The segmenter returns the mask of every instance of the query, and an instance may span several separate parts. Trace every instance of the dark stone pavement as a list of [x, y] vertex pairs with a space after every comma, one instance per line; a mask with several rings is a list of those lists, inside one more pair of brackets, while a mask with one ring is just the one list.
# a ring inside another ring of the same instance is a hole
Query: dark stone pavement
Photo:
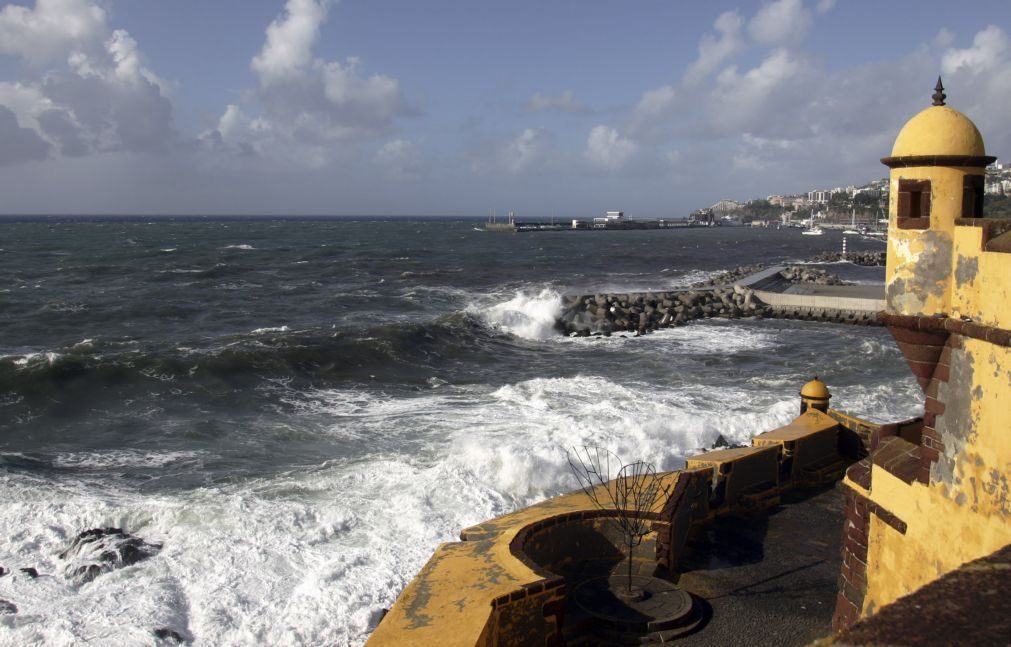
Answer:
[[843, 496], [839, 484], [818, 491], [786, 494], [781, 504], [764, 513], [718, 519], [707, 527], [701, 536], [691, 541], [675, 575], [679, 587], [705, 600], [709, 618], [698, 631], [675, 642], [680, 647], [703, 645], [745, 645], [749, 647], [805, 645], [832, 634], [831, 621], [835, 606], [841, 561], [840, 550], [843, 526]]

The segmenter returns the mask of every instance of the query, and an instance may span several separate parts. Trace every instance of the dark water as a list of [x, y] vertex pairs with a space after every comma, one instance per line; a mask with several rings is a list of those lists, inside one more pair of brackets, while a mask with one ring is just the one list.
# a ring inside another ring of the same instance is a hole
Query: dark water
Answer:
[[[672, 288], [739, 265], [782, 263], [840, 249], [842, 235], [803, 236], [796, 230], [706, 229], [651, 231], [496, 234], [480, 231], [481, 220], [367, 220], [305, 220], [0, 222], [0, 488], [11, 505], [2, 513], [5, 526], [27, 529], [0, 546], [0, 565], [30, 560], [58, 571], [60, 543], [88, 525], [125, 525], [163, 542], [172, 560], [153, 561], [134, 583], [96, 580], [114, 593], [139, 597], [135, 620], [100, 602], [88, 608], [72, 586], [33, 599], [31, 591], [0, 591], [39, 615], [5, 636], [20, 641], [83, 640], [101, 626], [128, 642], [130, 623], [159, 612], [206, 644], [265, 642], [345, 644], [364, 641], [377, 608], [386, 607], [439, 541], [451, 540], [462, 526], [571, 487], [562, 448], [592, 441], [670, 469], [720, 434], [742, 440], [789, 419], [796, 407], [796, 389], [815, 372], [825, 377], [843, 408], [881, 420], [914, 413], [916, 388], [887, 334], [880, 329], [784, 321], [702, 322], [639, 339], [578, 340], [559, 337], [550, 326], [563, 293]], [[292, 599], [307, 627], [298, 639], [266, 624], [257, 614]], [[281, 566], [291, 586], [255, 581], [247, 563], [234, 562], [235, 547], [250, 532], [259, 538], [244, 554], [266, 574]], [[831, 270], [863, 282], [882, 278], [883, 271], [837, 264]], [[882, 249], [881, 243], [849, 240], [849, 249]], [[210, 578], [208, 559], [229, 565]], [[317, 597], [298, 602], [296, 592], [305, 589]]]

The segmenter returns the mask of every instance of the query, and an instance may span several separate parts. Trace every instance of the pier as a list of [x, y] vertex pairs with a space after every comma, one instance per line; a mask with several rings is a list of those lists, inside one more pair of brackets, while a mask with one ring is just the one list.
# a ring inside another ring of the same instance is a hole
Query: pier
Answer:
[[591, 219], [573, 219], [569, 222], [552, 220], [548, 221], [517, 221], [511, 212], [505, 222], [497, 222], [493, 219], [485, 224], [485, 231], [513, 233], [545, 231], [603, 231], [626, 230], [648, 230], [678, 228], [685, 228], [693, 226], [700, 226], [700, 223], [686, 219], [633, 219], [625, 217], [624, 212], [618, 211], [608, 211], [604, 217], [595, 217]]

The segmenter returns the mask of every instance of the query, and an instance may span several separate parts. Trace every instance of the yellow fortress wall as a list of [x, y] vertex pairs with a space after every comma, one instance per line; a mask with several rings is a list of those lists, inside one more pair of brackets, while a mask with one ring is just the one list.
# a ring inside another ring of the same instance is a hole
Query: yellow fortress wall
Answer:
[[891, 168], [888, 256], [886, 278], [887, 311], [881, 314], [925, 393], [923, 426], [918, 434], [872, 436], [870, 456], [849, 469], [844, 482], [848, 489], [843, 564], [834, 627], [839, 630], [971, 560], [991, 554], [1011, 542], [1011, 499], [1008, 474], [1011, 470], [1011, 437], [1007, 413], [1011, 395], [1011, 251], [1005, 240], [1010, 223], [982, 219], [982, 172], [995, 159], [986, 155], [981, 135], [969, 119], [947, 106], [939, 80], [934, 105], [915, 115], [899, 134], [891, 155], [881, 161]]

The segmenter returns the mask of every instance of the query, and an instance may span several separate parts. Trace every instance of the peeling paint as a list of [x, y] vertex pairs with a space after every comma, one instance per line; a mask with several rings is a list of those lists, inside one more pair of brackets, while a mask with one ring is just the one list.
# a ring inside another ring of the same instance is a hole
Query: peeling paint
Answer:
[[968, 258], [959, 254], [956, 264], [955, 277], [957, 287], [961, 289], [967, 285], [973, 284], [979, 271], [979, 261], [978, 257], [974, 257]]
[[896, 233], [896, 241], [890, 241], [895, 259], [895, 267], [890, 273], [886, 288], [886, 299], [890, 310], [907, 314], [932, 314], [945, 311], [947, 307], [945, 301], [951, 278], [951, 258], [953, 246], [951, 235], [946, 231], [926, 230], [917, 232], [913, 238], [902, 239]]
[[941, 438], [944, 448], [938, 460], [931, 468], [931, 480], [957, 485], [961, 482], [963, 470], [957, 468], [958, 459], [965, 456], [965, 450], [975, 432], [972, 422], [972, 401], [976, 397], [970, 397], [970, 392], [964, 386], [974, 384], [974, 360], [972, 355], [961, 349], [952, 349], [950, 364], [950, 375], [948, 383], [940, 383], [938, 387], [938, 397], [945, 405], [945, 412], [937, 417], [935, 427]]

